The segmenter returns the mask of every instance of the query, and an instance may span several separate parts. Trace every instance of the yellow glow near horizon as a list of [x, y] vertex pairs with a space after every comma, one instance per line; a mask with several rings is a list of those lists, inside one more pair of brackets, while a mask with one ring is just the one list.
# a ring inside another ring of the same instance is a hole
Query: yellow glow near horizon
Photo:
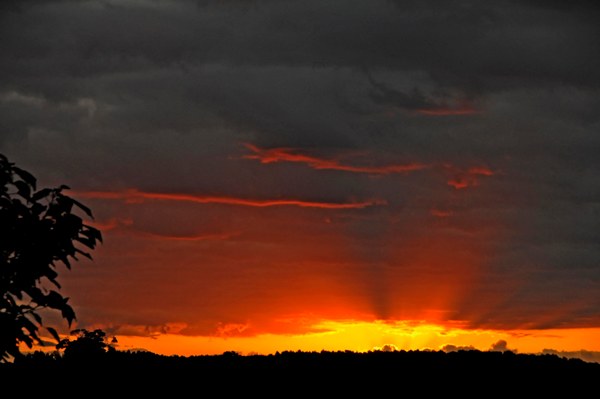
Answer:
[[234, 351], [243, 355], [254, 354], [271, 354], [284, 351], [341, 351], [348, 350], [358, 352], [389, 349], [406, 350], [439, 350], [449, 345], [459, 348], [472, 348], [480, 350], [490, 350], [495, 343], [506, 341], [507, 349], [520, 353], [538, 353], [546, 349], [569, 352], [582, 351], [600, 351], [600, 328], [502, 331], [484, 330], [472, 330], [421, 323], [403, 322], [340, 322], [326, 321], [313, 326], [324, 332], [295, 335], [282, 335], [268, 334], [250, 337], [212, 337], [166, 334], [154, 337], [117, 336], [120, 350], [144, 349], [158, 354], [183, 356], [220, 354], [227, 351]]
[[[321, 332], [301, 334], [268, 334], [246, 337], [189, 336], [174, 334], [163, 334], [151, 337], [129, 336], [117, 336], [119, 350], [146, 350], [157, 354], [186, 356], [201, 355], [217, 355], [232, 351], [244, 355], [260, 354], [265, 355], [288, 351], [318, 352], [323, 351], [342, 351], [365, 352], [379, 350], [440, 350], [475, 349], [484, 351], [491, 350], [510, 350], [516, 353], [540, 353], [545, 350], [553, 350], [562, 356], [579, 358], [600, 363], [600, 328], [586, 328], [535, 330], [469, 330], [454, 326], [444, 326], [414, 321], [377, 321], [373, 322], [339, 321], [323, 321], [313, 325], [314, 329]], [[56, 349], [52, 346], [32, 348], [49, 352]], [[21, 347], [24, 352], [32, 350], [26, 347]], [[493, 348], [498, 342], [500, 346]]]

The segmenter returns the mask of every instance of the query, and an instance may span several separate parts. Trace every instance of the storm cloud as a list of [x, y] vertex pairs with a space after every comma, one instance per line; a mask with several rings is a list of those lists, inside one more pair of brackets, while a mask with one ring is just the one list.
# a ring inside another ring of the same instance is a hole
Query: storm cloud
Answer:
[[[87, 1], [6, 2], [0, 11], [0, 152], [39, 177], [41, 185], [67, 184], [91, 201], [100, 225], [113, 226], [98, 260], [107, 270], [92, 277], [108, 283], [121, 273], [117, 266], [140, 273], [140, 282], [154, 282], [160, 266], [148, 255], [116, 255], [128, 245], [147, 251], [135, 229], [157, 237], [210, 237], [191, 241], [197, 252], [187, 252], [173, 265], [180, 268], [156, 294], [168, 298], [165, 307], [176, 307], [180, 298], [170, 297], [174, 285], [184, 293], [197, 291], [192, 264], [207, 264], [200, 287], [226, 303], [252, 296], [254, 305], [223, 316], [215, 302], [196, 298], [171, 321], [168, 310], [143, 311], [143, 300], [130, 302], [131, 313], [103, 308], [104, 294], [79, 296], [84, 320], [98, 318], [124, 325], [186, 323], [193, 332], [206, 333], [219, 322], [236, 324], [260, 315], [256, 309], [285, 294], [267, 287], [268, 276], [288, 282], [311, 261], [329, 265], [324, 278], [346, 286], [335, 292], [354, 305], [362, 294], [371, 300], [363, 310], [385, 319], [404, 314], [398, 309], [442, 306], [435, 302], [395, 295], [413, 285], [430, 291], [444, 286], [444, 280], [461, 288], [444, 293], [454, 299], [446, 318], [466, 321], [473, 327], [510, 328], [600, 327], [600, 179], [600, 54], [600, 9], [594, 2], [496, 1], [158, 1]], [[223, 203], [189, 204], [158, 210], [156, 203], [110, 200], [89, 193], [111, 193], [126, 199], [128, 190], [187, 198], [226, 198], [235, 203], [260, 204], [282, 201], [333, 208], [325, 216], [303, 208], [261, 217]], [[292, 299], [277, 306], [290, 311], [311, 283], [302, 279], [290, 289]], [[131, 281], [117, 283], [118, 290], [149, 298], [149, 290]], [[66, 286], [75, 293], [93, 285], [82, 273]], [[331, 243], [330, 251], [313, 247], [303, 253], [297, 240]], [[259, 261], [272, 257], [288, 264], [289, 271], [274, 270]], [[244, 276], [257, 284], [245, 294], [238, 291]], [[173, 240], [149, 250], [157, 257], [168, 250]], [[207, 322], [194, 320], [197, 308], [206, 309]], [[226, 277], [225, 269], [233, 273], [238, 262], [246, 268], [235, 277]], [[431, 255], [428, 251], [445, 252], [453, 261]], [[235, 249], [247, 260], [234, 259], [227, 253]], [[331, 250], [345, 253], [334, 261]], [[287, 236], [292, 225], [299, 237]], [[366, 205], [356, 213], [352, 204]], [[284, 254], [304, 254], [305, 260]]]

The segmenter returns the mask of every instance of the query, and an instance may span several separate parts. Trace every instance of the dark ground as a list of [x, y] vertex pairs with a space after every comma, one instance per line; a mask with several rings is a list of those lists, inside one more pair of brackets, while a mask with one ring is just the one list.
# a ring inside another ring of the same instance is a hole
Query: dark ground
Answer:
[[[0, 398], [37, 397], [43, 398], [119, 396], [134, 397], [234, 397], [250, 395], [254, 397], [337, 397], [342, 396], [437, 397], [452, 396], [490, 398], [504, 397], [553, 398], [558, 397], [577, 398], [597, 395], [600, 384], [600, 364], [564, 358], [554, 355], [531, 355], [508, 352], [485, 352], [473, 350], [446, 353], [441, 351], [410, 351], [358, 353], [352, 352], [284, 352], [271, 355], [242, 356], [232, 352], [211, 356], [164, 356], [146, 352], [110, 351], [102, 355], [70, 357], [37, 353], [25, 357], [12, 364], [0, 364]], [[15, 392], [8, 397], [2, 393]]]

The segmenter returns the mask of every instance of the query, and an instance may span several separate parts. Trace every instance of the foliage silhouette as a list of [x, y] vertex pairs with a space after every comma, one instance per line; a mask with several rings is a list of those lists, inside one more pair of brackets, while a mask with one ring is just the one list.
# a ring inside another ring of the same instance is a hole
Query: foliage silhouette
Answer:
[[[59, 311], [70, 327], [76, 316], [68, 302], [69, 298], [63, 297], [59, 292], [61, 287], [58, 281], [58, 267], [60, 263], [70, 270], [72, 260], [79, 260], [79, 255], [92, 259], [88, 250], [96, 248], [96, 244], [103, 241], [100, 230], [86, 224], [76, 213], [78, 209], [93, 220], [93, 215], [89, 208], [62, 192], [69, 186], [62, 185], [56, 188], [45, 188], [37, 190], [35, 177], [8, 160], [4, 155], [0, 154], [0, 363], [21, 356], [20, 344], [23, 343], [29, 347], [43, 342], [38, 329], [43, 326], [41, 310]], [[45, 327], [57, 342], [61, 339], [53, 328]]]
[[103, 330], [98, 329], [91, 331], [84, 329], [71, 330], [71, 335], [78, 337], [72, 341], [68, 338], [63, 339], [55, 346], [59, 350], [64, 350], [64, 358], [69, 361], [89, 361], [93, 359], [99, 359], [109, 351], [115, 350], [113, 345], [118, 342], [114, 336], [109, 344], [106, 334]]

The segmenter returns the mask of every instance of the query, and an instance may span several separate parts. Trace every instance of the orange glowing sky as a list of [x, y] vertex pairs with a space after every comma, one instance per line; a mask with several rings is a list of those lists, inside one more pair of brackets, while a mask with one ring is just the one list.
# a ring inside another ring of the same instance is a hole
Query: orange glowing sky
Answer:
[[[469, 348], [535, 352], [548, 351], [600, 361], [600, 248], [598, 107], [600, 72], [596, 7], [578, 2], [558, 7], [554, 2], [473, 1], [421, 2], [261, 1], [249, 6], [236, 1], [90, 2], [29, 2], [1, 14], [3, 55], [0, 61], [0, 153], [38, 177], [39, 186], [69, 185], [69, 194], [90, 208], [105, 240], [92, 256], [61, 275], [62, 289], [76, 310], [78, 328], [101, 328], [118, 338], [121, 349], [143, 348], [165, 354], [242, 353], [269, 353], [286, 350], [454, 349]], [[69, 330], [56, 316], [48, 318], [63, 334]]]
[[[95, 317], [83, 318], [84, 325], [102, 328], [119, 337], [122, 348], [143, 348], [166, 354], [201, 354], [235, 350], [241, 353], [270, 353], [283, 350], [368, 350], [388, 346], [400, 349], [431, 349], [472, 347], [485, 350], [500, 342], [508, 342], [511, 350], [536, 352], [552, 348], [575, 353], [581, 349], [598, 350], [599, 329], [582, 322], [576, 328], [546, 327], [561, 316], [562, 309], [532, 310], [506, 307], [506, 294], [519, 289], [519, 281], [496, 281], [486, 269], [497, 251], [496, 243], [507, 239], [507, 226], [500, 221], [481, 222], [482, 216], [460, 204], [467, 203], [474, 190], [485, 191], [485, 179], [498, 178], [498, 174], [485, 166], [468, 166], [461, 169], [446, 162], [435, 168], [405, 168], [395, 170], [390, 166], [360, 167], [310, 155], [296, 155], [298, 150], [274, 148], [267, 150], [245, 143], [250, 154], [230, 158], [248, 162], [259, 161], [267, 169], [280, 162], [302, 163], [320, 173], [341, 173], [375, 176], [391, 173], [430, 173], [437, 183], [438, 196], [432, 201], [413, 202], [410, 214], [391, 198], [355, 198], [345, 202], [276, 197], [268, 198], [223, 196], [211, 194], [146, 192], [135, 189], [116, 191], [72, 191], [72, 195], [105, 214], [93, 222], [105, 234], [105, 244], [100, 248], [94, 265], [75, 271], [69, 281], [72, 287], [85, 286], [97, 295], [85, 295], [87, 289], [77, 288], [78, 305]], [[106, 288], [99, 292], [90, 285]], [[352, 160], [352, 153], [342, 157]]]

